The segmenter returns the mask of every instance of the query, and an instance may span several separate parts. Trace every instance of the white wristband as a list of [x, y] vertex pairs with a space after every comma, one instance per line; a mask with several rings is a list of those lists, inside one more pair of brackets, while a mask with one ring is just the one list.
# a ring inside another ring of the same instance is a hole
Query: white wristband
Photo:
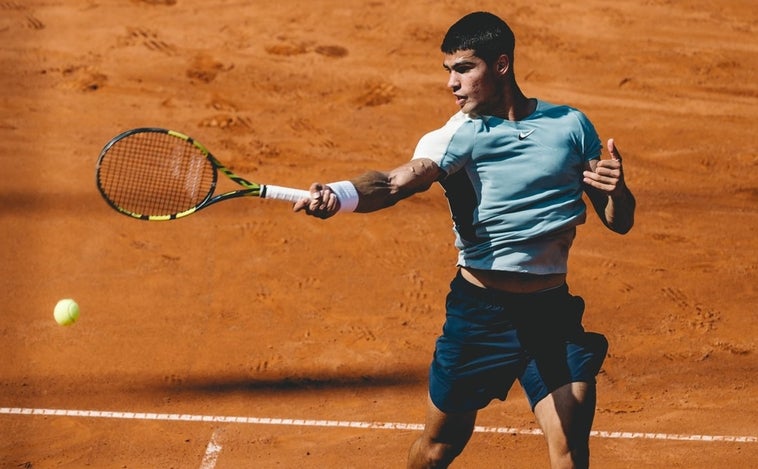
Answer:
[[349, 181], [340, 181], [338, 182], [326, 184], [331, 188], [332, 192], [336, 195], [340, 203], [340, 207], [339, 212], [354, 212], [357, 207], [359, 200], [359, 195], [354, 185]]

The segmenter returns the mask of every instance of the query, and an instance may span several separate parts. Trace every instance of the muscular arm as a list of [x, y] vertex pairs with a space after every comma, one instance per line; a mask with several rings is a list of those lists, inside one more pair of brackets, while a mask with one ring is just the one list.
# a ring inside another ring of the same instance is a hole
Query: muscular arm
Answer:
[[430, 159], [415, 159], [388, 172], [369, 171], [351, 180], [359, 194], [359, 202], [356, 211], [366, 213], [392, 206], [399, 201], [416, 193], [428, 190], [431, 185], [441, 177], [443, 171]]
[[[356, 212], [366, 213], [375, 211], [395, 205], [399, 201], [416, 193], [425, 191], [445, 173], [431, 159], [421, 158], [412, 160], [388, 172], [374, 171], [369, 171], [349, 180], [355, 187], [359, 197]], [[307, 214], [323, 218], [327, 218], [337, 213], [340, 207], [340, 201], [328, 185], [313, 183], [310, 188], [311, 198], [298, 201], [294, 207], [295, 211], [305, 210]]]

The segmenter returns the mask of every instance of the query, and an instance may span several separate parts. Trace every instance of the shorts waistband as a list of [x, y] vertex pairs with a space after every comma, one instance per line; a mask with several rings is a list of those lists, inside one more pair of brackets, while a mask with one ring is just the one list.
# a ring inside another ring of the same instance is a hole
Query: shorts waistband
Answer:
[[493, 303], [503, 303], [517, 301], [528, 301], [556, 296], [563, 296], [568, 294], [568, 285], [564, 283], [556, 287], [541, 291], [528, 293], [516, 293], [493, 289], [483, 288], [473, 284], [466, 280], [459, 270], [450, 285], [452, 290], [462, 292], [481, 300]]

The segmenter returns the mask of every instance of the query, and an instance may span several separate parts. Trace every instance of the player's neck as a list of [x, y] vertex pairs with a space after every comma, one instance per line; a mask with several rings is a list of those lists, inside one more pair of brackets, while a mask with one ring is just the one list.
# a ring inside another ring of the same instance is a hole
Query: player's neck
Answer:
[[506, 119], [513, 121], [518, 121], [524, 119], [536, 111], [537, 101], [535, 98], [529, 98], [524, 95], [518, 87], [514, 85], [510, 90], [511, 92], [506, 94], [506, 106], [507, 112]]
[[503, 93], [500, 99], [500, 104], [497, 108], [493, 109], [492, 115], [512, 121], [518, 121], [524, 119], [536, 111], [537, 103], [537, 99], [525, 97], [517, 85], [513, 84], [504, 88]]

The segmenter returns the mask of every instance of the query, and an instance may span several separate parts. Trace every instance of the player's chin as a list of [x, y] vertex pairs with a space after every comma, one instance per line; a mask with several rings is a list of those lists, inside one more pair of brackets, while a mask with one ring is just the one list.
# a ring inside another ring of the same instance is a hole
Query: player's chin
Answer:
[[474, 104], [465, 99], [461, 99], [461, 100], [456, 101], [456, 103], [461, 111], [468, 114], [472, 112], [475, 108]]
[[479, 106], [475, 103], [470, 101], [465, 101], [460, 107], [460, 109], [464, 114], [483, 115], [481, 111]]

